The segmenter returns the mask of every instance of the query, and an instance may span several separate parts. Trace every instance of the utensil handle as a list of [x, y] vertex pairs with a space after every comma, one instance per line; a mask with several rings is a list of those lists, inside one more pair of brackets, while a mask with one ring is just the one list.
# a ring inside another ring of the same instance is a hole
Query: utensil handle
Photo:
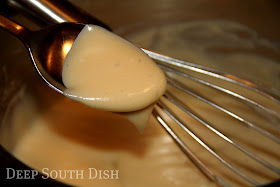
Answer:
[[24, 27], [9, 19], [1, 15], [0, 16], [0, 27], [6, 30], [20, 39], [25, 43], [27, 38], [31, 32], [30, 30]]
[[75, 6], [66, 0], [6, 0], [6, 4], [11, 8], [15, 9], [24, 13], [38, 20], [42, 23], [46, 25], [47, 25], [64, 22], [78, 22], [94, 24], [101, 26], [110, 30], [108, 26], [99, 20], [95, 18], [81, 9]]

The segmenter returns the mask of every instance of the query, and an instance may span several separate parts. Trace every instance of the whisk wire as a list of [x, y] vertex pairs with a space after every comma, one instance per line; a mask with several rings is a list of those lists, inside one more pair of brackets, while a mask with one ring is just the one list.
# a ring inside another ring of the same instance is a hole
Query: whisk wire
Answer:
[[[164, 105], [163, 105], [160, 101], [158, 105], [162, 107], [160, 108], [170, 117], [186, 132], [194, 139], [203, 147], [209, 152], [217, 159], [226, 166], [230, 169], [235, 173], [241, 177], [245, 180], [252, 184], [256, 186], [260, 184], [247, 176], [232, 165], [230, 164], [221, 157], [211, 148], [200, 138], [193, 132], [189, 129], [188, 129], [186, 125], [177, 118], [176, 118], [174, 114], [172, 114], [170, 110], [169, 111], [168, 106]], [[158, 122], [165, 128], [166, 126], [161, 123], [161, 121]]]
[[171, 80], [169, 77], [168, 79], [168, 83], [174, 87], [175, 87], [183, 91], [204, 102], [221, 111], [239, 121], [250, 127], [260, 133], [274, 141], [280, 144], [280, 138], [277, 137], [265, 130], [266, 129], [261, 128], [254, 124], [250, 122], [238, 115], [214, 103], [214, 102], [207, 98], [205, 98], [201, 96], [194, 91], [189, 88], [186, 88], [186, 86], [181, 84], [177, 81], [175, 80]]
[[[173, 129], [169, 127], [162, 117], [160, 115], [158, 111], [158, 108], [155, 108], [153, 111], [153, 115], [155, 116], [157, 120], [171, 136], [180, 148], [187, 156], [198, 168], [202, 173], [212, 181], [213, 181], [223, 186], [228, 187], [229, 185], [223, 180], [219, 177], [214, 174], [202, 161], [198, 158], [197, 157], [190, 149], [177, 135], [173, 130]], [[160, 107], [162, 106], [157, 104], [158, 107]]]
[[[251, 122], [245, 118], [222, 106], [207, 97], [203, 96], [179, 81], [171, 75], [175, 74], [184, 77], [222, 93], [231, 96], [236, 100], [252, 108], [257, 112], [262, 111], [261, 114], [275, 124], [279, 124], [280, 116], [279, 112], [256, 101], [240, 94], [210, 81], [193, 76], [184, 70], [204, 75], [233, 84], [237, 85], [261, 95], [279, 107], [280, 103], [279, 96], [274, 94], [274, 88], [268, 87], [266, 85], [258, 84], [234, 75], [218, 71], [210, 68], [184, 61], [176, 59], [150, 51], [143, 49], [141, 49], [157, 62], [160, 67], [165, 71], [169, 87], [175, 89], [191, 96], [207, 104], [230, 117], [238, 122], [238, 121], [262, 135], [279, 144], [280, 144], [280, 138], [261, 127]], [[193, 132], [177, 113], [167, 105], [164, 101], [168, 101], [182, 111], [187, 114], [226, 142], [233, 146], [241, 152], [272, 171], [280, 175], [280, 169], [274, 166], [240, 145], [237, 142], [215, 127], [201, 116], [192, 110], [185, 104], [174, 94], [167, 90], [164, 96], [158, 102], [153, 112], [154, 115], [158, 121], [171, 136], [173, 139], [190, 159], [209, 179], [218, 183], [223, 186], [229, 186], [226, 182], [205, 165], [190, 149], [171, 127], [164, 119], [163, 113], [170, 117], [183, 131], [191, 137], [225, 166], [249, 183], [256, 186], [260, 185], [259, 183], [245, 174], [223, 158], [201, 138]]]
[[[196, 77], [194, 77], [185, 73], [180, 72], [174, 69], [162, 65], [158, 65], [164, 70], [168, 70], [166, 71], [174, 72], [177, 74], [195, 81], [212, 88], [220, 91], [223, 93], [230, 95], [237, 99], [239, 99], [242, 101], [246, 102], [251, 105], [259, 108], [275, 116], [280, 119], [280, 114], [277, 112], [271, 109], [266, 107], [261, 104], [254, 101], [248, 98], [230, 90], [217, 85], [211, 83], [203, 80]], [[261, 92], [262, 95], [265, 94], [264, 96], [266, 97], [273, 98], [273, 100], [280, 102], [275, 97], [264, 93], [265, 92]], [[223, 79], [226, 81], [229, 79]], [[240, 85], [243, 86], [245, 85]]]
[[189, 62], [177, 59], [164, 55], [154, 52], [141, 48], [149, 57], [155, 60], [156, 60], [159, 65], [166, 67], [168, 67], [168, 65], [181, 68], [190, 70], [199, 73], [203, 74], [223, 80], [237, 84], [252, 90], [265, 96], [266, 97], [271, 99], [280, 104], [280, 100], [279, 96], [275, 95], [276, 94], [271, 93], [274, 89], [270, 87], [265, 85], [260, 85], [251, 81], [247, 80], [244, 78], [238, 77], [234, 75], [226, 73], [207, 67], [199, 65]]
[[270, 169], [276, 173], [280, 174], [280, 169], [277, 168], [273, 166], [259, 157], [252, 153], [247, 150], [231, 139], [229, 138], [220, 131], [216, 129], [208, 122], [189, 108], [173, 96], [173, 94], [169, 92], [168, 91], [165, 95], [166, 98], [182, 110], [191, 116], [198, 121], [203, 125], [227, 142], [234, 146], [241, 151], [256, 161], [260, 163]]

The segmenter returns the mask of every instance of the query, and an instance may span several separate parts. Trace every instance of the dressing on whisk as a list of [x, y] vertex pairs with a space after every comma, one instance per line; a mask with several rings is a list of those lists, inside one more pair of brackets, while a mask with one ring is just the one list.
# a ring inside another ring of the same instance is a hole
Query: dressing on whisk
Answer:
[[83, 103], [93, 108], [119, 113], [123, 115], [136, 125], [139, 131], [143, 130], [153, 109], [153, 105], [166, 90], [166, 81], [164, 73], [161, 70], [144, 52], [127, 41], [100, 27], [93, 25], [86, 25], [75, 41], [65, 60], [63, 67], [62, 76], [63, 82], [66, 87], [65, 95], [70, 98]]

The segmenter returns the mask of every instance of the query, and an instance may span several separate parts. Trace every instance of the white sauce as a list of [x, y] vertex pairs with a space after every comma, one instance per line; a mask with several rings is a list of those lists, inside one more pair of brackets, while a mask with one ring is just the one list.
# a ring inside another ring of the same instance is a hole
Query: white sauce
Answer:
[[125, 40], [101, 27], [93, 25], [86, 25], [75, 41], [64, 62], [62, 74], [63, 82], [66, 87], [65, 95], [72, 99], [76, 100], [96, 109], [114, 112], [126, 112], [125, 116], [137, 126], [140, 131], [142, 131], [151, 113], [153, 105], [165, 91], [166, 87], [166, 82], [165, 75], [157, 65], [141, 50]]
[[[67, 178], [58, 180], [77, 186], [119, 187], [123, 186], [144, 187], [181, 187], [190, 186], [199, 187], [215, 185], [204, 176], [179, 149], [169, 136], [159, 125], [154, 118], [150, 118], [147, 127], [141, 135], [128, 121], [117, 115], [107, 112], [92, 109], [62, 96], [44, 87], [38, 94], [35, 88], [29, 87], [15, 109], [8, 126], [5, 136], [12, 137], [15, 142], [9, 140], [4, 144], [7, 149], [23, 162], [40, 171], [44, 168], [51, 170], [85, 170], [84, 179], [73, 179]], [[164, 26], [158, 29], [153, 29], [131, 36], [131, 40], [147, 48], [163, 52], [168, 52], [170, 55], [202, 64], [234, 72], [254, 78], [262, 78], [266, 82], [274, 81], [279, 83], [279, 64], [271, 58], [248, 51], [257, 47], [274, 50], [274, 45], [270, 42], [257, 36], [255, 32], [244, 26], [230, 21], [201, 21]], [[183, 96], [188, 105], [195, 109], [208, 120], [213, 122], [217, 128], [221, 129], [244, 146], [255, 152], [259, 156], [279, 167], [280, 150], [278, 145], [271, 142], [251, 129], [241, 125], [234, 120], [214, 111], [211, 107], [207, 107], [191, 97]], [[226, 143], [215, 137], [199, 124], [186, 115], [180, 113], [186, 120], [188, 124], [193, 129], [220, 154], [236, 166], [259, 182], [264, 183], [277, 179], [279, 176], [249, 159], [240, 155], [236, 149], [232, 148]], [[250, 185], [231, 172], [204, 150], [188, 136], [184, 136], [188, 145], [207, 165], [232, 186], [248, 186]], [[273, 133], [279, 136], [279, 128], [270, 124], [259, 115], [252, 114], [248, 108], [240, 107], [236, 102], [214, 92], [203, 90], [194, 85], [193, 89], [197, 89], [202, 93], [206, 93], [208, 97], [213, 96], [215, 101], [227, 106], [231, 106], [234, 111], [246, 115], [248, 120], [264, 126]], [[108, 170], [120, 170], [119, 180], [89, 180], [87, 172], [89, 168]], [[212, 49], [218, 48], [238, 50], [233, 53], [220, 53]], [[30, 98], [29, 93], [37, 95]], [[245, 50], [237, 49], [241, 46]], [[221, 37], [217, 41], [217, 35]], [[17, 133], [16, 129], [21, 129]]]

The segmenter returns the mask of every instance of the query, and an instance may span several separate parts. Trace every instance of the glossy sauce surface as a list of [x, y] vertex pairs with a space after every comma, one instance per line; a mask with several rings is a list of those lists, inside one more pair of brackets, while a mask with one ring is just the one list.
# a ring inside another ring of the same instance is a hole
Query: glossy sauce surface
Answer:
[[62, 77], [66, 88], [65, 95], [70, 98], [76, 100], [96, 109], [114, 112], [126, 112], [125, 116], [137, 126], [142, 131], [147, 122], [152, 110], [153, 105], [165, 91], [166, 87], [166, 82], [165, 75], [152, 59], [151, 59], [141, 50], [127, 41], [112, 33], [103, 28], [93, 25], [86, 25], [77, 38], [67, 56], [63, 68]]
[[[154, 117], [150, 117], [147, 127], [141, 135], [127, 120], [115, 114], [96, 110], [71, 100], [51, 91], [47, 87], [41, 88], [37, 91], [30, 85], [19, 100], [11, 118], [8, 136], [17, 138], [14, 142], [10, 141], [5, 144], [8, 150], [14, 154], [19, 160], [40, 171], [45, 168], [52, 170], [69, 170], [78, 169], [88, 171], [88, 168], [105, 169], [118, 169], [120, 173], [120, 180], [89, 180], [86, 172], [84, 180], [67, 178], [59, 180], [71, 185], [105, 187], [110, 186], [159, 187], [181, 187], [190, 186], [199, 187], [217, 185], [205, 177], [180, 150], [170, 137], [161, 127]], [[262, 54], [254, 53], [253, 49], [257, 47], [272, 51], [277, 49], [273, 43], [256, 35], [256, 32], [241, 24], [227, 20], [205, 20], [169, 25], [164, 27], [148, 29], [130, 36], [130, 40], [148, 48], [162, 52], [166, 51], [169, 55], [212, 67], [229, 71], [253, 78], [259, 78], [268, 83], [276, 80], [275, 85], [279, 88], [279, 76], [280, 67], [277, 61]], [[280, 168], [280, 150], [279, 145], [229, 117], [200, 102], [192, 97], [181, 93], [177, 90], [168, 86], [170, 91], [177, 94], [187, 104], [224, 133], [243, 146], [274, 165]], [[254, 179], [262, 184], [279, 179], [279, 175], [258, 164], [216, 136], [182, 111], [178, 111], [179, 115], [183, 117], [189, 128], [195, 132], [221, 156]], [[228, 107], [237, 114], [243, 114], [249, 121], [260, 125], [279, 137], [280, 133], [279, 127], [272, 124], [262, 116], [254, 114], [251, 109], [240, 104], [219, 93], [188, 82], [182, 78], [177, 78], [186, 83], [201, 94], [214, 98], [216, 102]], [[184, 133], [184, 140], [193, 152], [213, 171], [232, 186], [252, 186], [223, 165], [189, 136]], [[167, 122], [172, 125], [172, 119], [166, 117]], [[216, 40], [218, 35], [221, 40]]]

